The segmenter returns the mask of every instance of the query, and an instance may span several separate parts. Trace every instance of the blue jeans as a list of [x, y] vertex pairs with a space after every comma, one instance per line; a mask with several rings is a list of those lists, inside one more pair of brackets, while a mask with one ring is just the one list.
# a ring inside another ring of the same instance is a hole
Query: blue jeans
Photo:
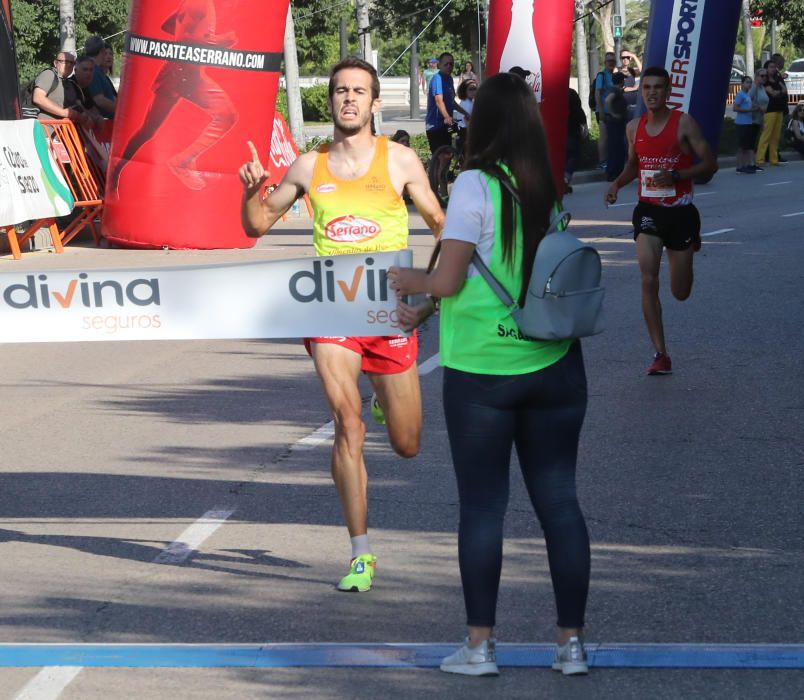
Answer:
[[445, 367], [443, 397], [448, 434], [460, 498], [459, 559], [468, 626], [494, 626], [502, 559], [503, 523], [508, 501], [511, 448], [515, 445], [526, 487], [546, 540], [549, 564], [560, 627], [581, 628], [584, 620], [590, 573], [590, 549], [586, 524], [577, 499], [575, 481], [578, 442], [587, 404], [587, 387], [580, 342], [575, 342], [565, 357], [543, 370], [523, 375], [506, 376], [473, 374]]

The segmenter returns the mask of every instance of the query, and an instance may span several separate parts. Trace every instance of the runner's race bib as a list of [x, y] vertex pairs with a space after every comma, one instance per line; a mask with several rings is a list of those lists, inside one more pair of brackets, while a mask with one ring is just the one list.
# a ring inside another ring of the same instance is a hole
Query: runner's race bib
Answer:
[[660, 186], [655, 183], [655, 178], [662, 170], [641, 170], [641, 195], [645, 198], [667, 198], [676, 196], [676, 192], [675, 183], [668, 186]]

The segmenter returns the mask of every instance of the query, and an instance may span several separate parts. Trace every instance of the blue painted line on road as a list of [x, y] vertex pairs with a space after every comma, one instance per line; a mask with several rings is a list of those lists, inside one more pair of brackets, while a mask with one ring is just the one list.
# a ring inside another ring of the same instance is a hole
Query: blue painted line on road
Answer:
[[[453, 652], [455, 644], [433, 644], [266, 644], [262, 645], [214, 644], [0, 644], [0, 667], [76, 666], [117, 668], [126, 667], [172, 668], [215, 667], [360, 667], [393, 668], [398, 667], [437, 668], [443, 657]], [[587, 644], [589, 666], [599, 668], [677, 668], [742, 669], [804, 669], [804, 644]], [[497, 644], [497, 657], [499, 666], [525, 668], [550, 667], [555, 647], [550, 644]]]

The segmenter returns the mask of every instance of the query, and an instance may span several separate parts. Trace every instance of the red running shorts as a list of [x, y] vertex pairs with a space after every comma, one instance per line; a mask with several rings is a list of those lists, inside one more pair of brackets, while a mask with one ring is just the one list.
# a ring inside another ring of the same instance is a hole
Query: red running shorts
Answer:
[[416, 361], [418, 352], [418, 341], [416, 330], [410, 337], [402, 336], [380, 336], [350, 337], [336, 336], [305, 338], [304, 344], [308, 354], [312, 355], [311, 347], [312, 343], [323, 343], [340, 345], [363, 357], [361, 368], [363, 372], [379, 374], [394, 374], [403, 372], [410, 368]]

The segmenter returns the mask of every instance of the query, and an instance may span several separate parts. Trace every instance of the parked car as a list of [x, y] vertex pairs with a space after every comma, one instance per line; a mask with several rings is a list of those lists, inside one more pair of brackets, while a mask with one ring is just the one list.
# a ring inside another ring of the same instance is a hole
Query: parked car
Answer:
[[793, 60], [790, 65], [786, 70], [787, 76], [786, 84], [790, 95], [804, 95], [804, 57]]

